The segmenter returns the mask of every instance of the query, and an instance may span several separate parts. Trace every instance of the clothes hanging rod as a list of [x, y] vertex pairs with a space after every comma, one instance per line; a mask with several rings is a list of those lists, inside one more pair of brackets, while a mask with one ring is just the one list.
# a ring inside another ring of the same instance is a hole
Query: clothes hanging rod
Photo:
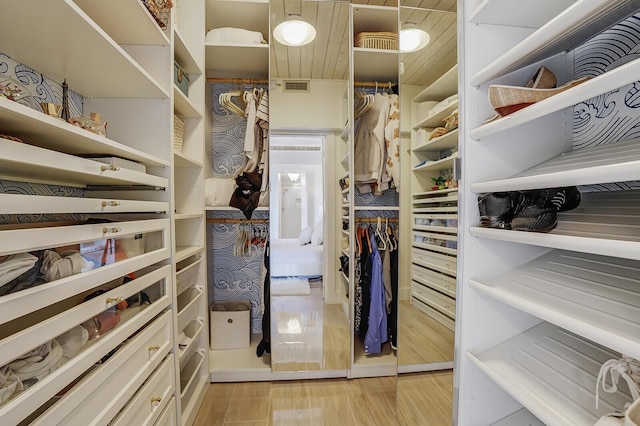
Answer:
[[205, 79], [207, 82], [220, 83], [226, 83], [249, 84], [269, 84], [269, 79], [261, 79], [239, 78], [223, 78], [209, 77]]
[[209, 218], [205, 220], [208, 223], [222, 223], [241, 224], [248, 223], [246, 224], [252, 223], [250, 224], [259, 223], [269, 223], [269, 219], [243, 219], [221, 218]]
[[378, 219], [380, 219], [382, 223], [383, 222], [394, 223], [396, 223], [400, 220], [397, 218], [386, 218], [382, 217], [380, 218], [354, 218], [355, 223], [356, 222], [365, 223], [377, 223]]
[[394, 87], [398, 85], [396, 83], [392, 83], [388, 81], [386, 82], [356, 81], [354, 83], [355, 88], [356, 87], [369, 87], [373, 88], [377, 87], [381, 89], [386, 88]]

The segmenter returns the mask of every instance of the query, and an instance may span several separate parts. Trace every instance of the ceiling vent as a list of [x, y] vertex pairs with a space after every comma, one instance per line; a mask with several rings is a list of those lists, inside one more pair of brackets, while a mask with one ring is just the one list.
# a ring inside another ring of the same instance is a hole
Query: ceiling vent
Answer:
[[287, 81], [285, 79], [284, 84], [284, 92], [309, 92], [309, 81], [303, 81], [299, 80]]

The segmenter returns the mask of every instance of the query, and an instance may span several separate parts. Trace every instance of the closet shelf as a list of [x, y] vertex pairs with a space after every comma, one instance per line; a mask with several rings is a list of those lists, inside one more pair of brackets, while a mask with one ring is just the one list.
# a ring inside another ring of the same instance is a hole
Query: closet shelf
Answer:
[[202, 115], [200, 111], [182, 91], [174, 84], [173, 86], [174, 100], [174, 106], [175, 112], [178, 116], [186, 119], [191, 118], [201, 119]]
[[349, 193], [350, 190], [348, 186], [347, 188], [346, 188], [342, 190], [341, 191], [342, 194], [346, 194]]
[[416, 250], [412, 250], [412, 257], [411, 262], [416, 265], [449, 275], [456, 276], [457, 274], [457, 257], [425, 250], [421, 247], [416, 247], [414, 244], [413, 248]]
[[174, 220], [178, 220], [201, 219], [204, 215], [201, 213], [195, 212], [197, 213], [178, 213], [174, 215]]
[[509, 0], [484, 0], [471, 14], [469, 21], [478, 24], [485, 24], [515, 26], [520, 27], [539, 28], [561, 13], [576, 0], [546, 0], [533, 3], [515, 3]]
[[0, 121], [2, 125], [3, 133], [18, 137], [32, 145], [72, 154], [97, 154], [105, 156], [117, 156], [144, 164], [148, 166], [168, 166], [169, 162], [120, 143], [49, 116], [28, 107], [0, 97]]
[[[265, 44], [247, 45], [217, 45], [209, 43], [205, 43], [205, 65], [207, 77], [254, 78], [267, 78], [269, 65], [269, 45]], [[219, 58], [225, 58], [222, 62]]]
[[203, 353], [196, 351], [189, 359], [180, 373], [180, 380], [181, 398], [184, 398], [193, 391], [192, 386], [195, 386], [198, 381], [196, 379], [201, 366], [205, 358]]
[[432, 196], [428, 198], [418, 198], [422, 194], [414, 194], [412, 202], [413, 205], [430, 204], [449, 203], [458, 203], [458, 195], [457, 191], [452, 191], [444, 194], [443, 196]]
[[457, 255], [457, 249], [449, 248], [441, 246], [424, 243], [413, 242], [412, 247], [427, 250], [455, 256]]
[[640, 358], [640, 344], [638, 337], [640, 330], [640, 271], [635, 261], [564, 251], [552, 250], [504, 276], [470, 281], [471, 287], [496, 299], [591, 340], [637, 359]]
[[386, 50], [359, 48], [353, 48], [353, 61], [354, 77], [356, 81], [376, 81], [380, 83], [379, 90], [385, 87], [384, 83], [396, 83], [398, 80], [398, 50]]
[[203, 251], [203, 246], [177, 246], [175, 252], [175, 262], [179, 262], [191, 256], [199, 254]]
[[427, 197], [435, 195], [447, 194], [453, 192], [457, 192], [459, 188], [446, 188], [448, 189], [439, 190], [441, 189], [429, 191], [416, 193], [412, 194], [412, 197], [415, 199], [419, 197]]
[[373, 205], [361, 206], [357, 205], [355, 206], [354, 207], [355, 211], [399, 211], [399, 207], [397, 206], [377, 206]]
[[602, 415], [620, 408], [632, 398], [623, 396], [623, 386], [619, 387], [617, 393], [600, 392], [599, 411], [595, 411], [595, 401], [596, 379], [602, 363], [613, 358], [619, 358], [619, 354], [599, 346], [548, 323], [542, 323], [478, 355], [466, 351], [466, 356], [491, 379], [547, 425], [558, 425], [569, 426], [594, 424]]
[[455, 129], [442, 136], [433, 139], [429, 141], [422, 145], [420, 145], [413, 149], [413, 152], [423, 153], [424, 152], [435, 151], [439, 151], [451, 148], [458, 148], [458, 129]]
[[640, 260], [640, 224], [637, 219], [640, 214], [640, 191], [614, 191], [608, 192], [582, 194], [582, 201], [576, 209], [558, 214], [558, 223], [555, 229], [547, 233], [511, 231], [478, 227], [470, 227], [470, 233], [474, 236], [506, 241], [617, 257], [625, 259], [631, 259]]
[[341, 271], [340, 273], [342, 277], [347, 284], [349, 283], [349, 278], [345, 273]]
[[[137, 212], [143, 213], [169, 212], [169, 202], [163, 202], [128, 200], [105, 198], [88, 198], [10, 194], [3, 194], [0, 194], [0, 211], [4, 214], [10, 214], [51, 213], [55, 214], [70, 213], [128, 213]], [[106, 205], [102, 204], [106, 201]]]
[[198, 286], [189, 288], [177, 297], [177, 307], [178, 329], [183, 330], [188, 324], [188, 323], [197, 318], [198, 308], [201, 300], [204, 293], [203, 289]]
[[[470, 78], [469, 85], [478, 86], [498, 77], [573, 48], [579, 45], [637, 11], [640, 4], [639, 0], [622, 0], [613, 2], [609, 0], [579, 0], [565, 10], [490, 64]], [[535, 7], [544, 11], [536, 2]], [[490, 4], [496, 0], [484, 1]], [[510, 20], [513, 15], [507, 14]]]
[[413, 98], [412, 102], [436, 101], [440, 101], [458, 92], [458, 66], [457, 64], [449, 70], [421, 92]]
[[434, 289], [452, 298], [456, 298], [456, 279], [439, 273], [426, 268], [423, 268], [416, 265], [412, 265], [412, 272], [411, 279], [417, 283]]
[[343, 235], [348, 236], [350, 235], [348, 231], [349, 230], [343, 230], [341, 231]]
[[422, 231], [429, 231], [434, 232], [454, 234], [457, 235], [457, 227], [438, 226], [418, 225], [413, 225], [411, 230]]
[[182, 153], [183, 152], [174, 151], [174, 167], [179, 168], [200, 168], [203, 166], [202, 162], [195, 159]]
[[413, 168], [413, 172], [436, 171], [443, 170], [447, 169], [452, 168], [455, 160], [458, 156], [458, 152], [454, 152], [451, 156], [435, 161], [428, 161], [424, 164]]
[[[10, 2], [3, 7], [3, 15], [13, 17], [0, 27], [0, 51], [14, 59], [59, 82], [66, 79], [71, 89], [86, 97], [111, 98], [169, 98], [168, 92], [138, 64], [131, 58], [127, 52], [108, 36], [73, 2], [60, 0], [43, 2], [35, 0], [27, 0], [18, 2]], [[37, 10], [38, 16], [47, 17], [38, 21], [38, 30], [33, 32], [33, 10]]]
[[628, 63], [562, 92], [544, 100], [531, 105], [498, 120], [480, 126], [470, 131], [471, 139], [478, 140], [529, 122], [542, 117], [575, 105], [586, 100], [635, 82], [640, 72], [640, 58]]
[[444, 125], [444, 119], [453, 113], [458, 107], [458, 99], [444, 109], [430, 113], [429, 115], [421, 120], [413, 126], [413, 129], [416, 130], [420, 128], [431, 128], [440, 127]]
[[431, 308], [446, 316], [452, 320], [455, 320], [456, 312], [455, 313], [456, 305], [456, 301], [455, 299], [441, 293], [426, 286], [413, 282], [411, 296], [416, 299], [427, 305]]
[[3, 153], [0, 163], [3, 177], [7, 178], [24, 179], [34, 179], [72, 186], [99, 185], [139, 185], [166, 188], [168, 184], [168, 179], [161, 177], [122, 168], [115, 170], [109, 170], [107, 164], [30, 145], [0, 138], [0, 149]]
[[520, 190], [577, 185], [585, 185], [640, 180], [640, 139], [633, 140], [567, 152], [542, 163], [511, 178], [471, 184], [470, 189], [476, 193]]
[[191, 51], [185, 42], [178, 28], [174, 28], [174, 51], [175, 59], [188, 74], [195, 74], [202, 75], [203, 71], [198, 64], [200, 63], [194, 57]]
[[185, 336], [184, 339], [178, 342], [179, 346], [179, 353], [180, 369], [184, 368], [187, 361], [195, 351], [201, 336], [202, 331], [204, 327], [204, 318], [196, 318], [187, 325], [183, 331]]
[[458, 206], [446, 206], [444, 207], [431, 207], [415, 208], [414, 206], [413, 213], [457, 213], [458, 211]]
[[97, 2], [90, 0], [74, 0], [75, 3], [119, 45], [169, 45], [169, 38], [165, 35], [141, 1], [118, 0], [107, 2]]
[[341, 162], [341, 164], [345, 170], [348, 170], [349, 168], [349, 152], [348, 152], [342, 157]]
[[190, 263], [186, 264], [180, 264], [176, 265], [177, 270], [176, 273], [176, 295], [179, 295], [192, 286], [197, 280], [202, 259], [198, 257], [198, 259]]

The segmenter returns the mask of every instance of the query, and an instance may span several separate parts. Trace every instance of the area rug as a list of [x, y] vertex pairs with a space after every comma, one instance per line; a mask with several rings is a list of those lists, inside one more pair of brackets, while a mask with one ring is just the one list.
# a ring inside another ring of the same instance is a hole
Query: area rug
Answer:
[[272, 277], [270, 282], [271, 286], [271, 295], [276, 296], [285, 296], [310, 295], [310, 287], [308, 279], [304, 278], [290, 277]]

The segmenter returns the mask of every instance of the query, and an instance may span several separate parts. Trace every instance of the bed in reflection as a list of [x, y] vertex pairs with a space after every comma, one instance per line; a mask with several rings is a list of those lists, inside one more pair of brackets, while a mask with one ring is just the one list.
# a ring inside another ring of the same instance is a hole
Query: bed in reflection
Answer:
[[289, 238], [285, 239], [275, 239], [271, 241], [271, 268], [270, 272], [272, 277], [317, 277], [323, 275], [323, 246], [310, 243], [301, 246], [298, 238]]

